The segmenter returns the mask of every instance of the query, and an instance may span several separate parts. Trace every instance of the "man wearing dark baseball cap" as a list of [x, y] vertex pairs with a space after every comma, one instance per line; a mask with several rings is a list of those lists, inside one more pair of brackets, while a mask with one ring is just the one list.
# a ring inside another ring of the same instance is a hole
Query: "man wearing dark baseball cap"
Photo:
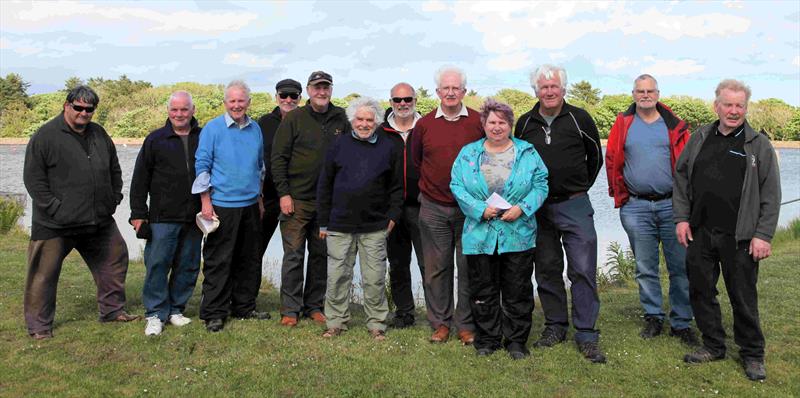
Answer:
[[280, 214], [279, 198], [272, 178], [270, 157], [275, 134], [284, 116], [291, 111], [297, 108], [301, 99], [302, 89], [301, 83], [292, 79], [283, 79], [276, 84], [275, 100], [277, 105], [272, 112], [262, 116], [258, 121], [263, 137], [264, 145], [265, 175], [262, 189], [262, 193], [265, 212], [262, 221], [261, 252], [264, 253], [278, 225], [278, 218]]
[[[285, 115], [275, 135], [272, 152], [272, 176], [279, 201], [280, 213], [279, 217], [284, 253], [281, 274], [281, 325], [295, 326], [300, 316], [308, 317], [321, 325], [325, 325], [324, 302], [327, 279], [327, 253], [325, 241], [319, 237], [316, 203], [317, 180], [324, 157], [329, 145], [337, 135], [350, 132], [350, 125], [343, 109], [331, 104], [333, 78], [323, 70], [310, 73], [306, 89], [310, 98], [306, 105]], [[306, 275], [303, 270], [306, 246], [309, 253]]]

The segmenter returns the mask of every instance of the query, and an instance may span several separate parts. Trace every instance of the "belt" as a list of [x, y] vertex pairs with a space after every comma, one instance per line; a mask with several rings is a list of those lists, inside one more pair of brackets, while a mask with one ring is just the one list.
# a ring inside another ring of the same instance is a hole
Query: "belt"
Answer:
[[662, 194], [646, 194], [642, 195], [634, 194], [629, 194], [629, 196], [635, 198], [643, 200], [651, 201], [653, 202], [662, 200], [667, 199], [672, 197], [672, 192], [668, 192], [670, 193]]
[[563, 202], [567, 200], [581, 196], [586, 194], [585, 190], [580, 192], [578, 192], [570, 194], [559, 196], [549, 196], [544, 202], [550, 204], [554, 203], [558, 203]]

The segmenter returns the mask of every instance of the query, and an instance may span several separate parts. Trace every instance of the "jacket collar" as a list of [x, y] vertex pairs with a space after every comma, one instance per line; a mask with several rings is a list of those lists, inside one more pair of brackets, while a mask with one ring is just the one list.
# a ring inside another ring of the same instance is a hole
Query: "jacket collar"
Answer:
[[[664, 121], [668, 129], [669, 130], [673, 130], [681, 121], [673, 112], [668, 106], [659, 101], [656, 105], [656, 109], [659, 114]], [[623, 116], [633, 116], [636, 111], [636, 104], [634, 101], [628, 108], [624, 113], [623, 111]]]
[[[199, 134], [200, 131], [199, 124], [196, 118], [193, 116], [190, 122], [190, 126], [189, 135]], [[174, 131], [171, 121], [167, 117], [164, 127], [171, 135], [177, 136]]]

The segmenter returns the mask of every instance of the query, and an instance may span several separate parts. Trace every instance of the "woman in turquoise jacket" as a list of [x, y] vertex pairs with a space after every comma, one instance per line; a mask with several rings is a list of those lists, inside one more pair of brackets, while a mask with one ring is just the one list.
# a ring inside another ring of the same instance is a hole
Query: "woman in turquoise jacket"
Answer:
[[487, 356], [503, 346], [513, 359], [521, 359], [529, 355], [526, 345], [532, 322], [531, 314], [534, 306], [533, 289], [531, 278], [533, 270], [533, 251], [536, 239], [536, 227], [535, 213], [548, 195], [547, 169], [533, 146], [525, 141], [512, 138], [510, 133], [514, 118], [511, 108], [490, 98], [481, 107], [481, 122], [487, 137], [462, 147], [452, 169], [450, 188], [465, 216], [462, 238], [463, 251], [467, 258], [471, 306], [476, 328], [475, 347], [479, 356]]

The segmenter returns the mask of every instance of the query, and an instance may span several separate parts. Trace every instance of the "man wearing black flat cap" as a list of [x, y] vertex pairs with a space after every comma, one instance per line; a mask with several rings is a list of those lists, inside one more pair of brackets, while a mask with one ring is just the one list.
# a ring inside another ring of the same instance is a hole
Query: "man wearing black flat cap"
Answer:
[[[317, 180], [327, 148], [336, 136], [351, 131], [344, 109], [331, 104], [333, 78], [324, 71], [315, 71], [309, 75], [306, 89], [310, 100], [303, 106], [284, 115], [275, 134], [271, 156], [272, 176], [280, 207], [279, 217], [284, 253], [281, 274], [281, 325], [295, 326], [300, 316], [306, 316], [321, 325], [325, 325], [324, 302], [327, 279], [327, 254], [325, 241], [320, 238], [316, 207]], [[309, 254], [305, 277], [303, 270], [306, 244]], [[279, 82], [279, 92], [284, 86]], [[294, 88], [299, 91], [299, 83]]]

